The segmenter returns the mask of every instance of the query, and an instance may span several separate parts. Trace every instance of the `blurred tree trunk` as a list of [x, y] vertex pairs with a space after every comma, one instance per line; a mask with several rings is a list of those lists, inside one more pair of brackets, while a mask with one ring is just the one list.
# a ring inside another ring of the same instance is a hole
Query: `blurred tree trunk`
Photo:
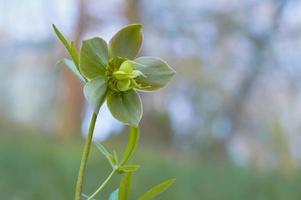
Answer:
[[231, 129], [228, 134], [228, 137], [224, 141], [223, 145], [225, 150], [233, 138], [237, 135], [243, 126], [244, 128], [244, 123], [249, 123], [244, 121], [246, 115], [244, 115], [246, 103], [253, 91], [255, 85], [258, 79], [265, 71], [265, 57], [267, 53], [269, 53], [273, 40], [273, 38], [277, 32], [283, 11], [287, 2], [286, 0], [274, 0], [275, 4], [275, 10], [271, 30], [267, 33], [263, 35], [258, 35], [248, 32], [245, 33], [254, 46], [253, 57], [253, 62], [250, 66], [244, 78], [238, 86], [237, 91], [233, 96], [231, 101], [229, 101], [230, 103], [225, 109], [223, 115], [229, 117], [231, 124]]
[[127, 2], [125, 8], [125, 15], [129, 22], [130, 23], [136, 23], [140, 22], [139, 8], [140, 6], [139, 7], [140, 3], [139, 0], [127, 0]]
[[[64, 137], [69, 137], [75, 134], [80, 136], [81, 128], [82, 114], [84, 103], [84, 98], [82, 92], [82, 84], [74, 74], [69, 70], [65, 68], [63, 74], [64, 72], [65, 81], [67, 89], [66, 94], [64, 101], [63, 116], [62, 124], [60, 134]], [[87, 0], [78, 0], [78, 18], [76, 22], [76, 27], [74, 32], [75, 36], [75, 41], [78, 48], [82, 37], [86, 29], [85, 19], [87, 15], [86, 14], [87, 10], [85, 5]]]
[[250, 70], [246, 73], [244, 78], [239, 85], [236, 93], [233, 97], [233, 99], [226, 112], [230, 117], [232, 124], [232, 130], [231, 134], [235, 134], [236, 130], [237, 130], [241, 127], [245, 105], [246, 102], [249, 98], [251, 94], [255, 84], [259, 76], [264, 73], [265, 67], [265, 54], [269, 52], [273, 41], [273, 37], [274, 37], [278, 29], [282, 14], [286, 1], [284, 0], [275, 0], [275, 7], [274, 20], [270, 32], [264, 35], [254, 35], [248, 32], [246, 34], [252, 42], [254, 46], [253, 63], [251, 63]]

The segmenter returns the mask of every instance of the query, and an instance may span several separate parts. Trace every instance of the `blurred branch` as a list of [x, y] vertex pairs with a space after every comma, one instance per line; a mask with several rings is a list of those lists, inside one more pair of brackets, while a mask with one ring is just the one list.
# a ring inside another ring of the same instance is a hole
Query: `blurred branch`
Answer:
[[[249, 69], [245, 75], [245, 77], [241, 82], [230, 102], [230, 105], [226, 106], [226, 110], [225, 112], [230, 118], [232, 125], [232, 129], [230, 133], [229, 132], [230, 136], [234, 134], [239, 129], [243, 119], [242, 115], [246, 102], [250, 95], [259, 76], [263, 74], [265, 67], [264, 63], [265, 61], [265, 53], [268, 52], [274, 37], [277, 31], [283, 11], [287, 2], [286, 0], [275, 0], [275, 5], [276, 7], [273, 18], [273, 22], [271, 30], [266, 34], [261, 35], [257, 35], [249, 31], [245, 33], [254, 46], [254, 50], [253, 53], [254, 57], [252, 60], [254, 61], [249, 68]], [[230, 139], [231, 137], [227, 138]]]

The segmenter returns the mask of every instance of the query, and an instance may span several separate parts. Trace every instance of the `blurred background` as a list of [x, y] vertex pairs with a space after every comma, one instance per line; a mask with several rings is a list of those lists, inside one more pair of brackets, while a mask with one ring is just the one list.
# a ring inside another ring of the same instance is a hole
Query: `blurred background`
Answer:
[[[142, 94], [144, 114], [141, 124], [141, 142], [134, 163], [143, 167], [135, 176], [133, 199], [153, 185], [170, 177], [177, 178], [177, 184], [157, 199], [190, 200], [249, 200], [287, 200], [301, 199], [301, 66], [301, 1], [295, 0], [154, 0], [26, 0], [0, 0], [0, 200], [61, 200], [72, 199], [83, 143], [91, 112], [82, 95], [82, 84], [66, 67], [56, 63], [68, 55], [51, 28], [53, 22], [71, 40], [75, 40], [79, 48], [82, 40], [99, 35], [108, 41], [115, 32], [128, 23], [143, 23], [144, 41], [141, 55], [162, 56], [178, 73], [170, 84], [159, 92]], [[121, 152], [127, 141], [127, 128], [114, 120], [105, 105], [101, 110], [95, 133], [95, 139], [100, 141], [111, 150]], [[84, 191], [90, 195], [109, 172], [109, 166], [102, 156], [93, 147]], [[102, 199], [118, 186], [118, 175], [103, 193]]]

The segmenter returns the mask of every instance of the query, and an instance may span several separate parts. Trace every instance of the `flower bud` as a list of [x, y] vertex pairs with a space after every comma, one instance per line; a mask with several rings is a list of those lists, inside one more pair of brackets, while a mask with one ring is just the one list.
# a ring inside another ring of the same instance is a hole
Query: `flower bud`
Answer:
[[127, 60], [123, 62], [120, 66], [119, 70], [125, 72], [126, 73], [130, 73], [128, 74], [132, 73], [133, 69], [133, 65], [132, 65], [131, 61]]
[[117, 89], [120, 91], [126, 91], [130, 89], [131, 88], [130, 86], [131, 82], [130, 79], [125, 79], [127, 80], [118, 80], [117, 85]]

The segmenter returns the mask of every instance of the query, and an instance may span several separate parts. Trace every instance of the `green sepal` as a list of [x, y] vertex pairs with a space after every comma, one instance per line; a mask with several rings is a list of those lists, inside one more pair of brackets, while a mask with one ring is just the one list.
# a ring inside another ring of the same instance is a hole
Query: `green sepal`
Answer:
[[142, 91], [153, 91], [161, 88], [165, 86], [171, 79], [175, 74], [175, 72], [166, 62], [159, 58], [153, 57], [140, 57], [136, 59], [135, 59], [133, 63], [134, 63], [134, 68], [144, 74], [144, 76], [139, 76], [135, 79], [138, 84], [141, 85], [141, 88], [136, 88]]
[[121, 57], [129, 59], [134, 59], [139, 52], [140, 49], [142, 44], [143, 37], [141, 29], [142, 29], [142, 25], [140, 24], [131, 24], [127, 26], [126, 26], [116, 33], [110, 41], [109, 44], [110, 57], [113, 58], [117, 57]]
[[139, 200], [148, 200], [152, 199], [162, 193], [166, 190], [172, 185], [175, 183], [175, 179], [171, 179], [166, 181], [165, 181], [155, 186], [149, 190], [138, 199]]
[[95, 113], [98, 113], [101, 106], [105, 100], [107, 91], [107, 85], [106, 78], [102, 76], [100, 76], [98, 77], [93, 79], [86, 83], [84, 87], [84, 95], [86, 99], [89, 104], [93, 109]]
[[142, 104], [139, 96], [133, 89], [123, 92], [110, 92], [107, 97], [107, 104], [113, 116], [118, 120], [126, 124], [128, 124], [137, 128], [142, 116]]
[[105, 73], [106, 67], [109, 61], [108, 48], [106, 43], [102, 38], [96, 37], [88, 40], [84, 40], [82, 46], [80, 54], [80, 70], [83, 75], [88, 79], [92, 79], [98, 76], [103, 75], [104, 77]]

